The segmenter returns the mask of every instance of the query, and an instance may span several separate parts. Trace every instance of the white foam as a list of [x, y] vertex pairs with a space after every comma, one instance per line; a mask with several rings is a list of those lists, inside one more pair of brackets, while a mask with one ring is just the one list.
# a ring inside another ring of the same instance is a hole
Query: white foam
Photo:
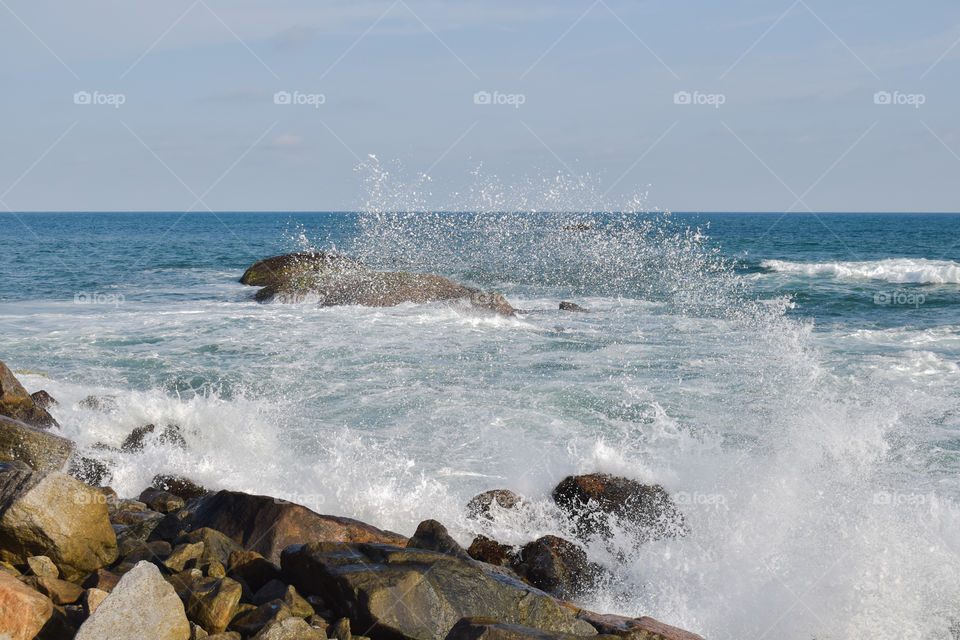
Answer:
[[906, 258], [891, 258], [877, 261], [802, 263], [778, 260], [764, 260], [760, 266], [776, 272], [794, 274], [810, 277], [828, 277], [840, 280], [873, 280], [891, 283], [938, 284], [960, 284], [960, 263], [950, 261]]

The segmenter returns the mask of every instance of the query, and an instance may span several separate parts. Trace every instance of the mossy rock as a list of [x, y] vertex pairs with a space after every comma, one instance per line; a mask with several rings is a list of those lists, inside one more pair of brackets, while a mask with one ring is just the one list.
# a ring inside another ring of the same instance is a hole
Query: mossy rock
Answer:
[[266, 286], [274, 283], [287, 281], [299, 275], [317, 275], [334, 273], [363, 268], [362, 262], [351, 258], [320, 252], [300, 252], [275, 256], [261, 260], [249, 267], [240, 279], [240, 283], [252, 286]]

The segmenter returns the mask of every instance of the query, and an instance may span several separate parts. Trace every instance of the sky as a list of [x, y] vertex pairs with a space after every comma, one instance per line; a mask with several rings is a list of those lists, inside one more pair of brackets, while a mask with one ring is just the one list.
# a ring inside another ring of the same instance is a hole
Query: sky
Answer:
[[960, 4], [945, 0], [923, 2], [795, 0], [527, 2], [228, 0], [107, 1], [0, 0], [0, 82], [3, 89], [0, 167], [0, 211], [324, 211], [387, 207], [459, 210], [492, 207], [615, 209], [634, 206], [675, 211], [957, 211], [960, 168]]

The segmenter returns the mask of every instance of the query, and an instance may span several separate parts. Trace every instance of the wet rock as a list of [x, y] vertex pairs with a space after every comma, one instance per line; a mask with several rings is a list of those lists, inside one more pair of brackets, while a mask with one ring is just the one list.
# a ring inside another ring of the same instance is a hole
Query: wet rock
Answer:
[[300, 252], [271, 257], [257, 262], [246, 270], [239, 281], [243, 284], [254, 286], [264, 286], [279, 280], [285, 280], [298, 275], [323, 274], [331, 272], [340, 272], [364, 268], [362, 262], [343, 256], [319, 252]]
[[25, 576], [20, 579], [23, 583], [49, 598], [56, 605], [62, 605], [77, 603], [83, 595], [84, 589], [76, 584], [55, 578], [51, 577], [29, 576]]
[[154, 424], [149, 424], [134, 429], [126, 438], [121, 446], [121, 450], [127, 452], [142, 452], [147, 443], [151, 441], [162, 445], [186, 448], [186, 443], [179, 426], [169, 424], [158, 430]]
[[466, 559], [469, 559], [469, 555], [462, 548], [449, 534], [445, 526], [435, 520], [427, 520], [420, 523], [414, 535], [407, 543], [408, 548], [429, 550]]
[[291, 617], [283, 620], [271, 623], [262, 629], [258, 634], [253, 637], [253, 640], [325, 640], [326, 636], [303, 620], [295, 617]]
[[190, 636], [190, 627], [184, 612], [184, 607], [171, 585], [164, 581], [158, 569], [150, 563], [141, 562], [124, 575], [112, 592], [99, 605], [94, 612], [80, 628], [75, 640], [141, 640], [146, 637], [155, 640], [188, 640]]
[[47, 556], [40, 555], [28, 557], [26, 563], [31, 574], [35, 576], [57, 578], [59, 577], [59, 571], [53, 561]]
[[10, 418], [36, 428], [44, 429], [59, 425], [53, 418], [45, 409], [37, 404], [35, 400], [24, 388], [6, 365], [0, 360], [0, 415]]
[[158, 474], [153, 477], [151, 485], [154, 488], [171, 493], [187, 501], [206, 495], [211, 492], [188, 479], [181, 476]]
[[[372, 544], [312, 543], [305, 545], [294, 545], [284, 551], [281, 565], [286, 579], [302, 593], [319, 595], [334, 608], [334, 613], [350, 619], [376, 637], [442, 640], [458, 620], [472, 616], [489, 616], [508, 622], [530, 624], [548, 631], [595, 636], [594, 627], [575, 618], [573, 613], [545, 594], [516, 580], [486, 573], [474, 562], [435, 552]], [[430, 612], [424, 616], [415, 612]]]
[[42, 409], [46, 410], [53, 406], [58, 404], [56, 400], [45, 390], [39, 390], [29, 395], [36, 405]]
[[256, 592], [269, 582], [280, 579], [281, 575], [280, 568], [267, 560], [259, 553], [252, 551], [240, 550], [231, 553], [228, 565], [228, 573], [230, 577], [242, 579], [250, 588]]
[[[382, 542], [390, 544], [405, 545], [408, 539], [397, 534], [379, 529], [352, 519], [318, 514], [302, 506], [274, 498], [224, 490], [201, 498], [191, 509], [185, 523], [194, 528], [208, 527], [223, 533], [245, 549], [256, 551], [274, 563], [278, 562], [283, 548], [306, 540], [340, 542]], [[220, 562], [229, 563], [229, 554]]]
[[631, 640], [704, 640], [701, 636], [663, 623], [649, 617], [643, 617], [634, 619], [615, 615], [602, 615], [589, 612], [581, 611], [579, 617], [583, 620], [590, 623], [599, 633]]
[[116, 537], [110, 523], [102, 493], [64, 474], [55, 472], [43, 473], [31, 471], [24, 463], [14, 462], [0, 465], [0, 559], [16, 564], [23, 564], [31, 556], [43, 554], [49, 557], [57, 566], [62, 577], [67, 580], [75, 580], [116, 560], [118, 552]]
[[575, 303], [568, 301], [561, 301], [559, 305], [559, 311], [575, 312], [579, 312], [584, 313], [589, 312], [589, 310]]
[[512, 491], [504, 489], [494, 489], [478, 494], [467, 503], [467, 512], [470, 517], [482, 517], [491, 519], [495, 509], [512, 510], [523, 506], [527, 503], [524, 499]]
[[190, 587], [186, 599], [186, 612], [189, 619], [199, 625], [210, 634], [223, 633], [236, 612], [242, 593], [242, 588], [240, 584], [229, 578], [218, 579], [204, 577], [194, 581]]
[[108, 413], [117, 411], [119, 407], [116, 396], [110, 395], [90, 395], [79, 401], [78, 406], [82, 408]]
[[74, 442], [5, 416], [0, 416], [0, 461], [20, 460], [37, 471], [55, 471], [63, 468], [74, 448]]
[[54, 610], [53, 603], [46, 597], [4, 572], [0, 572], [0, 629], [6, 638], [13, 640], [30, 640], [36, 637], [48, 622], [53, 614]]
[[470, 295], [469, 302], [474, 308], [493, 312], [500, 315], [507, 316], [514, 316], [517, 312], [507, 300], [505, 297], [500, 294], [492, 292], [475, 292]]
[[683, 516], [675, 503], [661, 485], [644, 485], [634, 480], [605, 474], [590, 474], [566, 477], [554, 490], [552, 495], [555, 503], [573, 519], [579, 535], [585, 538], [598, 534], [607, 538], [611, 533], [611, 520], [630, 527], [639, 542], [667, 537], [677, 537], [685, 534], [687, 530]]
[[483, 535], [477, 535], [467, 550], [468, 555], [477, 561], [496, 566], [510, 566], [514, 563], [515, 555], [516, 555], [512, 546], [502, 544]]
[[91, 486], [100, 487], [112, 481], [112, 473], [109, 466], [105, 461], [81, 455], [74, 454], [70, 457], [67, 469], [68, 474]]
[[140, 493], [139, 500], [144, 503], [152, 510], [165, 514], [179, 509], [183, 507], [185, 503], [183, 498], [167, 491], [153, 488], [149, 488]]
[[580, 597], [595, 587], [603, 572], [601, 566], [588, 560], [586, 552], [579, 546], [561, 538], [547, 535], [522, 547], [513, 565], [514, 570], [532, 585], [555, 596], [568, 600]]

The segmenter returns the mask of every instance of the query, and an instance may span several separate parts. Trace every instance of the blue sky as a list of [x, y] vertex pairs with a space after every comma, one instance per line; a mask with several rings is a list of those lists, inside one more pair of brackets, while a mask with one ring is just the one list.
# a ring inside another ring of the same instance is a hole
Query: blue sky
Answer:
[[[958, 69], [960, 58], [960, 4], [938, 0], [923, 3], [795, 1], [658, 2], [347, 2], [176, 0], [166, 2], [2, 0], [0, 14], [4, 118], [0, 170], [0, 210], [353, 210], [371, 201], [359, 164], [373, 154], [404, 183], [428, 170], [431, 180], [412, 200], [419, 206], [448, 209], [479, 208], [482, 198], [471, 190], [479, 166], [484, 183], [501, 183], [509, 207], [619, 208], [645, 192], [647, 207], [679, 211], [957, 211], [960, 154]], [[547, 194], [558, 173], [579, 186]], [[276, 104], [275, 93], [286, 91], [304, 104]], [[101, 104], [74, 103], [79, 91]], [[496, 187], [482, 193], [496, 204]]]

